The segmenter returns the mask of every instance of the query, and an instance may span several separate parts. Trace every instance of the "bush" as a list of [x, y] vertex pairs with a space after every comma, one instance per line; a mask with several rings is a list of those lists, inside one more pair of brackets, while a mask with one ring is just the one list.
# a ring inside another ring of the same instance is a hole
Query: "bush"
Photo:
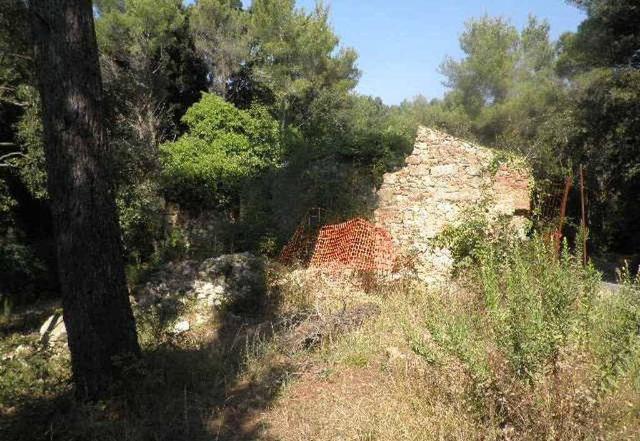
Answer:
[[465, 270], [468, 275], [465, 279], [480, 296], [484, 326], [489, 329], [497, 347], [506, 358], [518, 376], [530, 380], [545, 367], [556, 362], [560, 350], [571, 336], [577, 336], [588, 328], [589, 314], [600, 285], [600, 276], [592, 266], [583, 267], [579, 249], [574, 256], [565, 245], [561, 255], [557, 256], [554, 244], [534, 235], [530, 240], [518, 239], [510, 229], [506, 218], [491, 228], [487, 215], [479, 208], [469, 213], [464, 223], [444, 230], [434, 243], [451, 249], [456, 272], [460, 276], [464, 274], [461, 270]]
[[477, 418], [489, 427], [498, 428], [509, 439], [583, 439], [593, 437], [622, 439], [636, 428], [640, 393], [640, 276], [632, 277], [629, 271], [623, 271], [621, 289], [612, 295], [602, 291], [600, 274], [590, 265], [582, 266], [580, 250], [570, 254], [566, 246], [558, 257], [552, 244], [535, 235], [530, 240], [500, 241], [494, 236], [487, 238], [477, 237], [468, 255], [474, 256], [474, 263], [457, 276], [466, 283], [460, 287], [427, 294], [425, 304], [420, 313], [425, 317], [422, 326], [405, 328], [405, 334], [413, 352], [444, 373], [455, 367], [461, 367], [465, 377], [465, 394]]
[[464, 221], [454, 225], [447, 225], [440, 234], [433, 239], [431, 245], [437, 248], [445, 248], [450, 251], [454, 262], [454, 275], [458, 275], [466, 271], [477, 267], [484, 254], [490, 251], [500, 256], [504, 257], [508, 251], [523, 233], [516, 231], [510, 223], [510, 217], [502, 215], [497, 217], [490, 215], [488, 207], [489, 200], [484, 200], [477, 205], [466, 210], [460, 217]]
[[157, 191], [157, 185], [151, 181], [147, 181], [127, 187], [119, 192], [117, 199], [120, 223], [125, 249], [129, 262], [138, 264], [149, 260], [154, 254], [158, 252], [159, 244], [164, 238], [166, 232], [164, 214], [164, 204]]
[[162, 158], [165, 191], [171, 200], [179, 201], [183, 206], [200, 208], [226, 206], [237, 199], [243, 183], [267, 169], [278, 166], [282, 155], [277, 123], [264, 108], [255, 106], [246, 111], [238, 109], [221, 98], [211, 94], [203, 94], [202, 99], [188, 110], [181, 121], [188, 127], [187, 133], [174, 142], [166, 143], [160, 146]]
[[572, 255], [565, 248], [560, 257], [556, 257], [554, 246], [538, 237], [516, 244], [506, 256], [497, 255], [495, 248], [489, 247], [481, 255], [479, 268], [476, 276], [496, 342], [518, 376], [530, 379], [545, 367], [556, 362], [561, 348], [565, 346], [570, 337], [579, 337], [588, 328], [590, 311], [600, 283], [599, 275], [592, 266], [583, 267], [580, 258]]

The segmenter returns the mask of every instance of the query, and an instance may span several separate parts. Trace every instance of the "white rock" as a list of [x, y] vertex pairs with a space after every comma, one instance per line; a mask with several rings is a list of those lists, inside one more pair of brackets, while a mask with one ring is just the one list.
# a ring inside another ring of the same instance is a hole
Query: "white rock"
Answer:
[[199, 262], [193, 261], [187, 261], [165, 265], [137, 294], [138, 306], [142, 308], [162, 307], [164, 303], [171, 305], [177, 303], [190, 304], [190, 300], [196, 301], [193, 306], [197, 309], [201, 307], [209, 312], [252, 295], [260, 295], [264, 286], [264, 261], [248, 253], [224, 255]]
[[61, 313], [55, 313], [46, 320], [40, 328], [41, 341], [45, 344], [53, 344], [66, 342], [67, 336], [66, 328]]
[[181, 320], [177, 322], [176, 322], [172, 330], [174, 334], [180, 334], [186, 332], [190, 330], [190, 325], [189, 321], [185, 320]]
[[455, 175], [457, 172], [457, 166], [454, 164], [443, 164], [445, 165], [440, 165], [432, 167], [431, 170], [431, 175], [435, 177], [439, 177], [449, 175]]
[[396, 347], [388, 347], [386, 350], [387, 357], [392, 361], [400, 359], [406, 359], [406, 355]]

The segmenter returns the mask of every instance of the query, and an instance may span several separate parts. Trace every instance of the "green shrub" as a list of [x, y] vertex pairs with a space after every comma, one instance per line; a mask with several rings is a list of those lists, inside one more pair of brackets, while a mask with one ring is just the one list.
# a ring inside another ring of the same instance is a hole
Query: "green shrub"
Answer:
[[430, 313], [430, 319], [425, 323], [434, 343], [444, 350], [444, 355], [452, 356], [463, 363], [468, 373], [478, 385], [485, 384], [491, 377], [488, 355], [483, 344], [485, 340], [483, 335], [482, 316], [475, 311], [466, 311], [462, 314], [458, 313], [443, 302], [432, 303], [432, 309]]
[[[510, 228], [506, 219], [500, 220], [492, 225], [482, 206], [469, 211], [464, 223], [448, 228], [434, 241], [434, 245], [448, 248], [453, 255], [455, 272], [479, 295], [480, 311], [475, 311], [483, 318], [477, 323], [484, 328], [484, 334], [508, 361], [512, 370], [522, 378], [530, 380], [547, 366], [555, 364], [561, 350], [571, 338], [576, 341], [584, 340], [591, 319], [590, 315], [600, 282], [600, 276], [592, 266], [582, 266], [579, 249], [572, 255], [565, 246], [560, 256], [556, 256], [555, 246], [536, 235], [527, 240], [518, 238]], [[445, 327], [448, 331], [439, 330], [432, 324], [429, 329], [437, 334], [448, 333], [451, 338], [436, 338], [450, 346], [459, 324], [455, 321]], [[438, 320], [447, 316], [446, 309]]]
[[70, 369], [68, 357], [53, 356], [39, 347], [36, 336], [28, 335], [12, 334], [0, 340], [0, 355], [2, 359], [0, 366], [0, 412], [6, 407], [16, 406], [33, 400], [50, 398], [68, 387], [70, 378]]
[[182, 118], [182, 122], [188, 127], [187, 133], [175, 141], [161, 145], [164, 183], [167, 194], [173, 200], [179, 201], [182, 205], [195, 207], [228, 205], [236, 199], [243, 183], [263, 171], [280, 164], [282, 154], [277, 123], [264, 108], [255, 106], [246, 111], [238, 109], [221, 98], [211, 94], [203, 94], [202, 99], [191, 107]]
[[125, 248], [129, 262], [138, 264], [149, 260], [158, 250], [159, 244], [164, 238], [165, 233], [164, 204], [157, 191], [157, 185], [152, 181], [145, 181], [135, 185], [131, 185], [119, 192], [117, 199], [119, 217]]
[[17, 157], [14, 163], [22, 181], [32, 196], [37, 199], [42, 200], [47, 198], [46, 182], [47, 178], [43, 140], [43, 133], [40, 97], [34, 87], [24, 85], [19, 87], [17, 93], [19, 99], [26, 103], [25, 110], [15, 127], [18, 142], [24, 155]]
[[432, 241], [431, 245], [438, 248], [445, 248], [450, 251], [454, 262], [454, 275], [460, 274], [464, 271], [477, 267], [483, 255], [489, 251], [504, 256], [513, 243], [519, 236], [510, 224], [510, 216], [490, 216], [488, 208], [489, 200], [485, 200], [467, 210], [459, 217], [465, 221], [452, 225], [447, 225], [439, 235]]

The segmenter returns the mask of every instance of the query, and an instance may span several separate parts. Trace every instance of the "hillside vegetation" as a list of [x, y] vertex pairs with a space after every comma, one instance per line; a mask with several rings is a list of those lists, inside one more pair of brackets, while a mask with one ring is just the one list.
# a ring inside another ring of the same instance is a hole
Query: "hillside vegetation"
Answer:
[[[553, 440], [637, 439], [640, 428], [640, 63], [640, 7], [635, 0], [570, 0], [586, 16], [577, 30], [552, 39], [548, 21], [532, 16], [521, 28], [501, 17], [470, 17], [459, 36], [462, 57], [444, 59], [439, 70], [448, 89], [442, 98], [415, 97], [395, 106], [355, 91], [360, 75], [357, 51], [343, 45], [331, 26], [330, 9], [322, 2], [307, 11], [291, 0], [117, 0], [0, 0], [0, 440], [423, 440], [428, 439]], [[404, 166], [420, 125], [492, 148], [496, 170], [502, 158], [514, 158], [533, 174], [533, 208], [520, 235], [511, 234], [506, 223], [474, 215], [421, 245], [423, 250], [446, 247], [454, 260], [452, 278], [445, 283], [425, 283], [409, 254], [393, 263], [402, 270], [390, 278], [367, 272], [326, 273], [296, 262], [286, 266], [277, 258], [302, 221], [311, 229], [356, 217], [372, 219], [383, 176]], [[559, 203], [567, 178], [572, 182], [561, 244], [550, 237], [558, 226]]]
[[[2, 426], [0, 432], [10, 439], [164, 439], [168, 440], [227, 439], [299, 440], [320, 439], [634, 439], [640, 429], [640, 340], [637, 329], [640, 318], [640, 281], [625, 273], [620, 291], [615, 296], [601, 290], [599, 274], [566, 251], [559, 260], [546, 242], [535, 237], [527, 241], [477, 240], [476, 261], [455, 284], [439, 288], [426, 286], [409, 276], [396, 281], [362, 285], [361, 278], [336, 278], [315, 270], [287, 269], [271, 264], [266, 273], [267, 290], [255, 302], [266, 305], [256, 314], [229, 305], [214, 318], [177, 335], [174, 330], [175, 316], [168, 309], [136, 310], [145, 359], [141, 364], [129, 367], [131, 384], [121, 385], [130, 392], [98, 405], [74, 404], [69, 383], [68, 354], [45, 349], [34, 334], [15, 334], [2, 339]], [[181, 313], [188, 316], [192, 304], [186, 303]]]

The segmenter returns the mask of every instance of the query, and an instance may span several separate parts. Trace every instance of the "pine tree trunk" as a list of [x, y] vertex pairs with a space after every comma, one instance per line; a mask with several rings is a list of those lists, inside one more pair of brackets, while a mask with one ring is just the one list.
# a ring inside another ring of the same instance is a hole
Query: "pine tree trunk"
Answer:
[[124, 269], [123, 252], [114, 196], [108, 163], [110, 157], [103, 127], [102, 87], [91, 0], [30, 0], [31, 20], [39, 87], [43, 111], [44, 139], [48, 178], [48, 189], [53, 216], [59, 275], [63, 294], [63, 315], [67, 331], [74, 379], [79, 398], [95, 400], [105, 397], [121, 371], [122, 362], [131, 356], [138, 357], [139, 351], [134, 319], [128, 297]]

